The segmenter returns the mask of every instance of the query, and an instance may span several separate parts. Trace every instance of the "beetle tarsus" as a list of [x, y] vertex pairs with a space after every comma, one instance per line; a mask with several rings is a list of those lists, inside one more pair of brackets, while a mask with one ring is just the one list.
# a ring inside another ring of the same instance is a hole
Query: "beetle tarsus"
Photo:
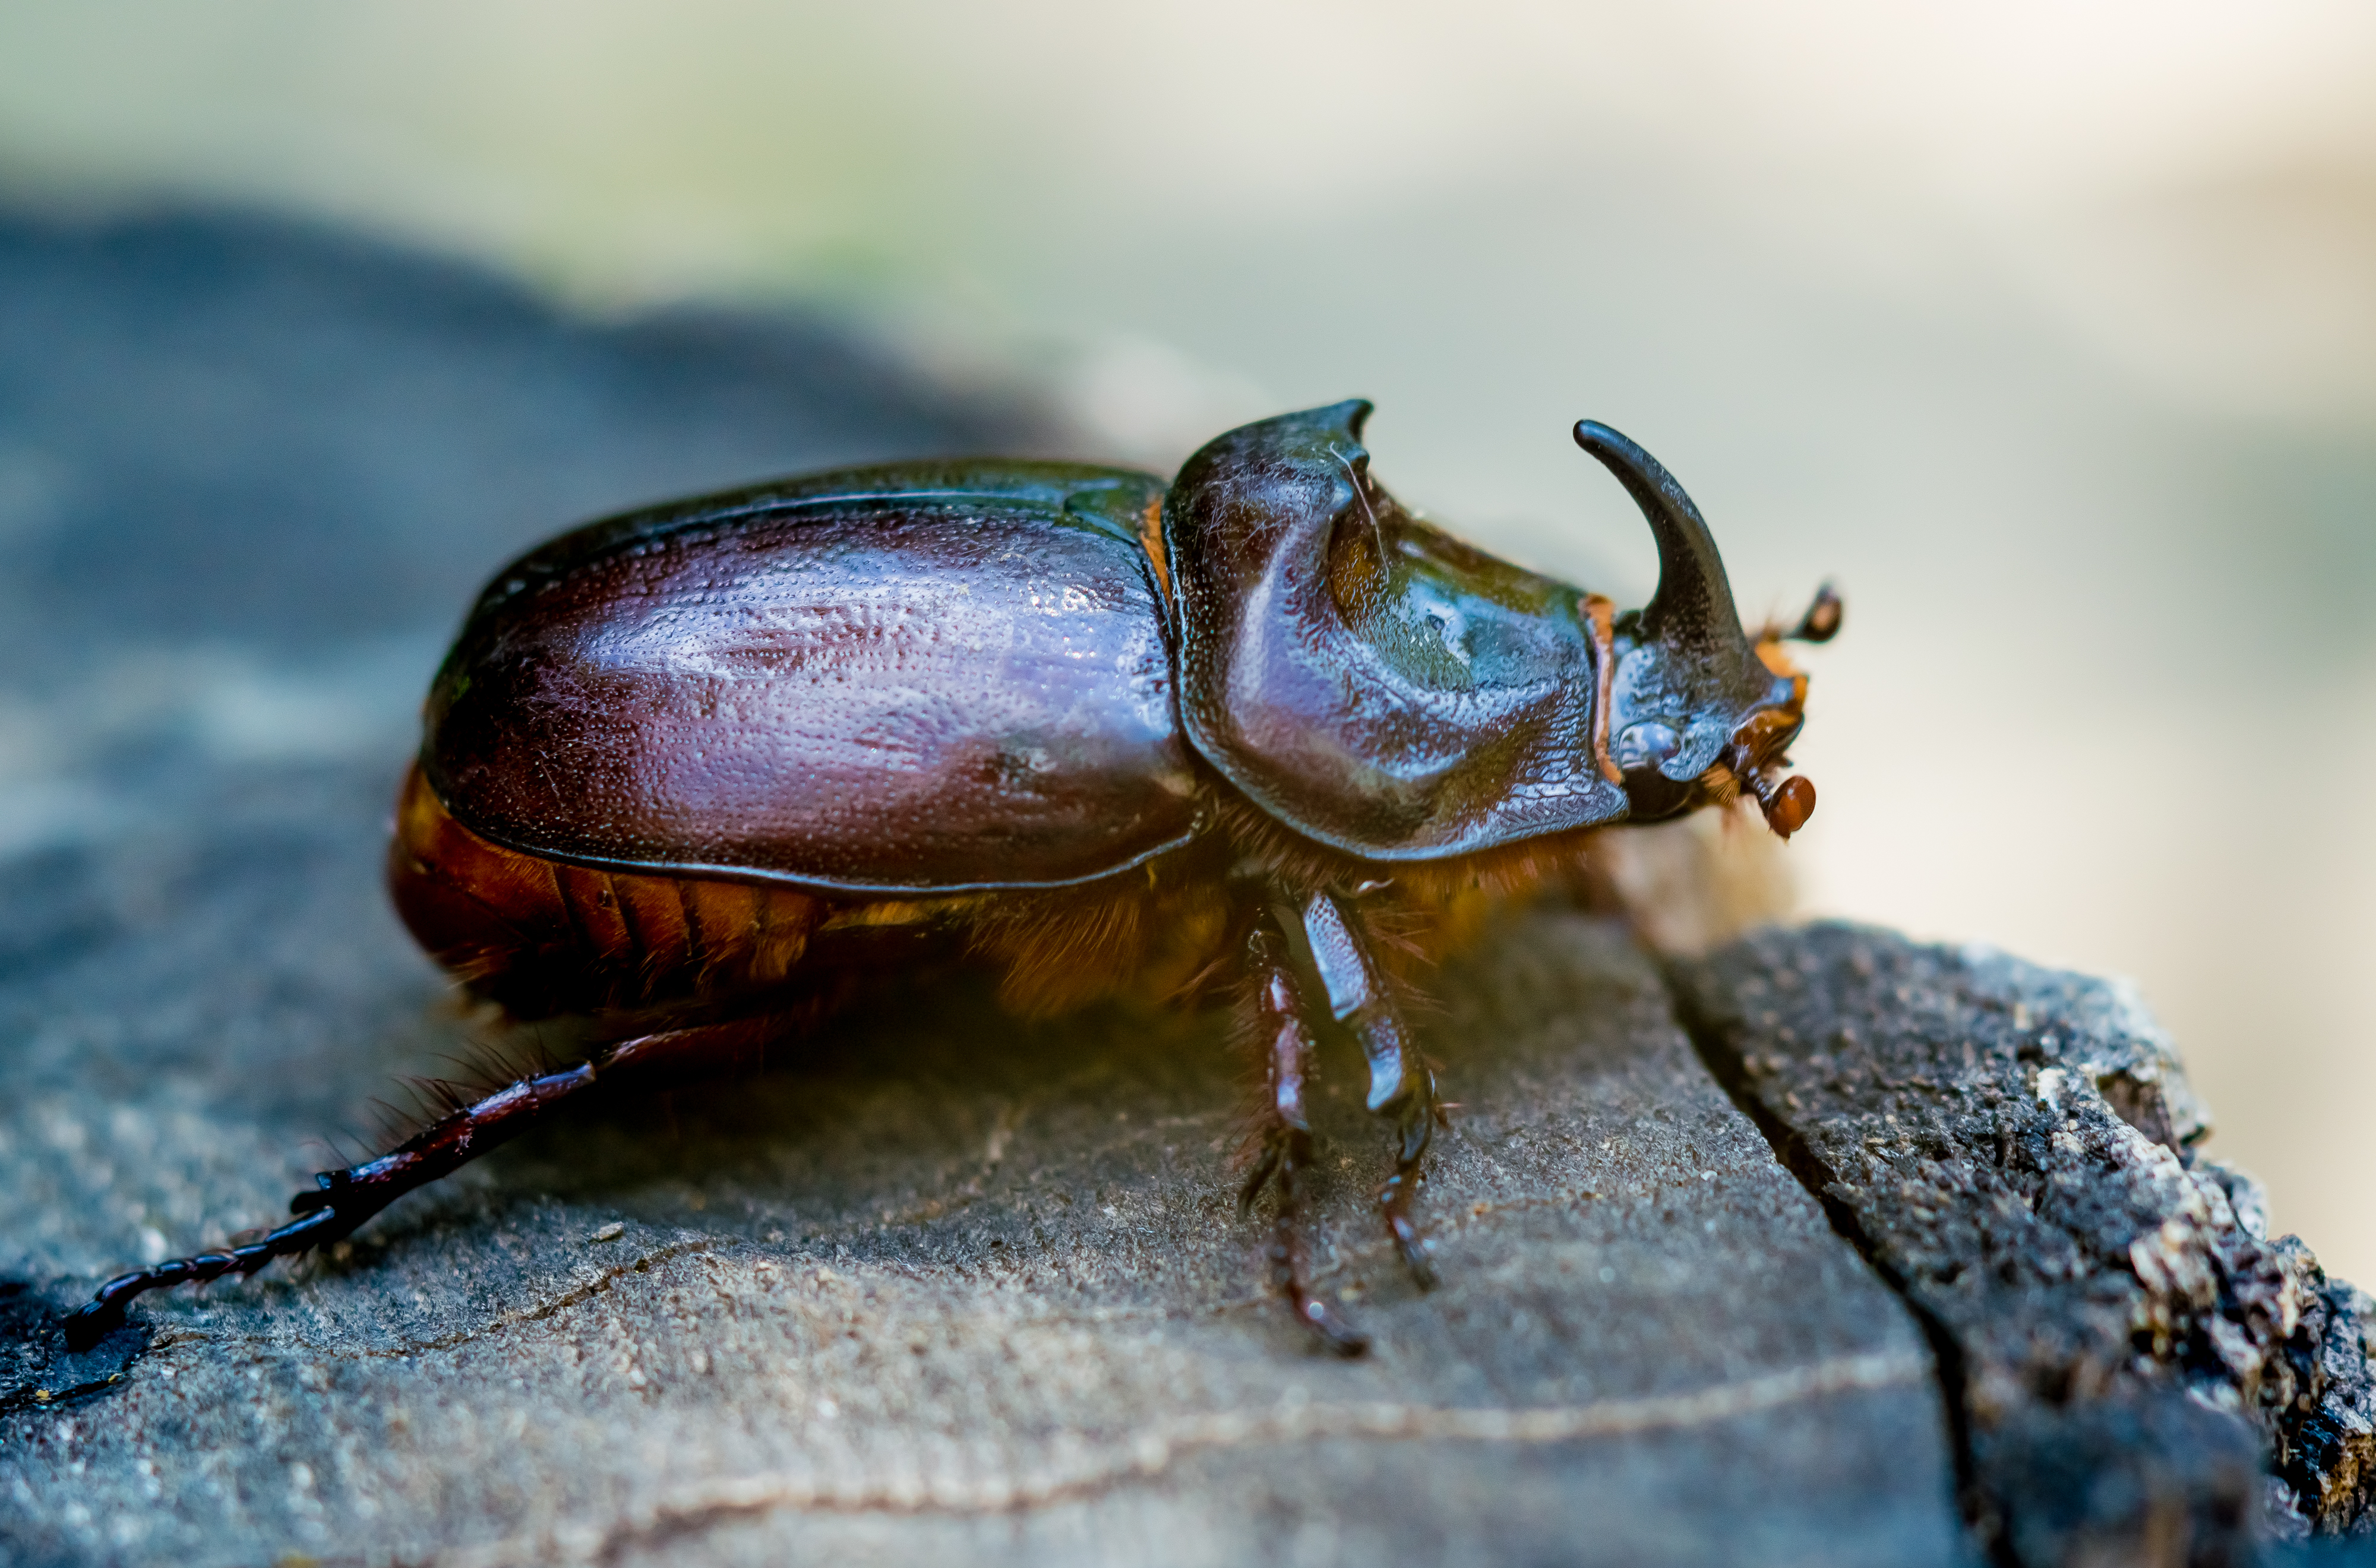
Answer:
[[1395, 1172], [1382, 1187], [1378, 1199], [1380, 1212], [1408, 1272], [1421, 1290], [1432, 1289], [1438, 1281], [1426, 1240], [1409, 1213], [1423, 1178], [1423, 1164], [1438, 1123], [1444, 1120], [1432, 1072], [1421, 1066], [1415, 1090], [1399, 1109], [1397, 1165]]
[[292, 1196], [290, 1208], [298, 1218], [249, 1245], [169, 1261], [111, 1278], [64, 1326], [69, 1349], [86, 1350], [123, 1323], [129, 1301], [147, 1291], [215, 1280], [227, 1274], [252, 1275], [277, 1258], [296, 1255], [341, 1240], [403, 1194], [449, 1173], [514, 1137], [564, 1101], [594, 1089], [598, 1080], [669, 1087], [720, 1074], [745, 1061], [785, 1020], [763, 1016], [642, 1036], [607, 1046], [592, 1060], [561, 1070], [521, 1077], [428, 1124], [391, 1152], [348, 1170], [317, 1173], [315, 1188]]
[[248, 1245], [175, 1259], [115, 1277], [101, 1286], [92, 1300], [67, 1318], [63, 1328], [68, 1350], [86, 1351], [124, 1323], [129, 1302], [146, 1291], [189, 1283], [207, 1283], [231, 1273], [246, 1277], [279, 1257], [299, 1253], [344, 1234], [355, 1222], [341, 1224], [342, 1215], [324, 1210], [282, 1227]]
[[1308, 1243], [1302, 1227], [1302, 1175], [1312, 1163], [1313, 1139], [1307, 1129], [1282, 1129], [1270, 1145], [1276, 1206], [1272, 1235], [1266, 1249], [1274, 1288], [1287, 1302], [1295, 1320], [1335, 1354], [1347, 1357], [1360, 1356], [1369, 1348], [1369, 1337], [1347, 1323], [1312, 1286]]
[[1380, 1206], [1400, 1258], [1417, 1287], [1423, 1291], [1433, 1289], [1439, 1277], [1427, 1253], [1428, 1241], [1408, 1214], [1411, 1195], [1417, 1182], [1399, 1173], [1390, 1179], [1381, 1193]]
[[1301, 920], [1334, 1015], [1357, 1039], [1370, 1065], [1371, 1082], [1368, 1103], [1374, 1114], [1393, 1118], [1396, 1132], [1396, 1168], [1377, 1197], [1381, 1214], [1404, 1265], [1421, 1289], [1432, 1288], [1436, 1278], [1424, 1239], [1410, 1214], [1433, 1133], [1442, 1114], [1433, 1078], [1394, 1002], [1390, 983], [1375, 956], [1376, 943], [1365, 917], [1344, 898], [1324, 892], [1306, 902]]
[[[1274, 1222], [1265, 1252], [1270, 1265], [1273, 1288], [1286, 1301], [1294, 1319], [1334, 1353], [1348, 1357], [1361, 1354], [1369, 1346], [1368, 1336], [1346, 1323], [1312, 1284], [1308, 1246], [1302, 1226], [1302, 1177], [1313, 1162], [1313, 1138], [1307, 1131], [1284, 1128], [1268, 1141], [1258, 1167], [1263, 1182], [1275, 1194]], [[1249, 1195], [1258, 1195], [1258, 1190], [1249, 1187]]]
[[1286, 1299], [1295, 1318], [1332, 1353], [1350, 1358], [1366, 1352], [1370, 1338], [1346, 1323], [1311, 1286], [1307, 1247], [1301, 1228], [1301, 1173], [1309, 1158], [1310, 1138], [1300, 1134], [1290, 1141], [1301, 1146], [1289, 1151], [1281, 1162], [1277, 1191], [1277, 1209], [1269, 1253], [1275, 1287]]
[[1303, 1102], [1314, 1039], [1305, 1018], [1303, 997], [1288, 959], [1288, 945], [1274, 916], [1265, 911], [1247, 938], [1246, 959], [1250, 988], [1245, 1032], [1263, 1051], [1267, 1095], [1261, 1113], [1258, 1151], [1240, 1195], [1242, 1213], [1267, 1186], [1275, 1196], [1274, 1229], [1266, 1249], [1274, 1288], [1284, 1298], [1297, 1322], [1336, 1355], [1356, 1356], [1367, 1348], [1368, 1338], [1346, 1324], [1312, 1287], [1307, 1246], [1302, 1229], [1302, 1176], [1312, 1164], [1313, 1141]]

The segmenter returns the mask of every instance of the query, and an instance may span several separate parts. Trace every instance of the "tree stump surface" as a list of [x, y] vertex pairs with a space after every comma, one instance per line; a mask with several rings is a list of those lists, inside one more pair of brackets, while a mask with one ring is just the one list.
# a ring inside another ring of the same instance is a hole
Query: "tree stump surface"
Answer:
[[0, 1562], [1846, 1563], [2343, 1561], [2365, 1512], [2376, 1431], [2360, 1296], [2263, 1228], [2251, 1183], [2195, 1151], [2203, 1123], [2166, 1040], [2116, 986], [1848, 926], [1766, 931], [1693, 961], [1655, 958], [1619, 922], [1557, 909], [1517, 913], [1442, 977], [1425, 1032], [1455, 1110], [1422, 1197], [1443, 1284], [1414, 1289], [1367, 1206], [1387, 1159], [1351, 1061], [1324, 1061], [1315, 1241], [1323, 1284], [1376, 1341], [1360, 1360], [1317, 1355], [1265, 1289], [1263, 1221], [1239, 1216], [1229, 1166], [1248, 1083], [1218, 1017], [1108, 1009], [1024, 1026], [966, 981], [918, 988], [837, 1022], [750, 1080], [595, 1112], [522, 1139], [300, 1267], [142, 1299], [126, 1328], [77, 1357], [56, 1322], [114, 1269], [271, 1222], [313, 1171], [375, 1143], [371, 1103], [488, 1045], [385, 908], [378, 862], [419, 695], [468, 597], [507, 555], [577, 517], [668, 493], [866, 457], [1045, 445], [1043, 427], [921, 382], [815, 326], [689, 314], [588, 326], [469, 270], [253, 218], [172, 216], [103, 222], [0, 219]]

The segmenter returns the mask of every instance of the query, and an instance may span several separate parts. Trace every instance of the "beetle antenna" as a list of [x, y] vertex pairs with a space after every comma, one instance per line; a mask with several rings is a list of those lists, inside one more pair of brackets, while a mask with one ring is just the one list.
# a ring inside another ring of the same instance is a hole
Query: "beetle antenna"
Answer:
[[1820, 586], [1813, 600], [1796, 627], [1786, 635], [1790, 639], [1813, 644], [1826, 643], [1838, 634], [1844, 620], [1844, 602], [1832, 582], [1827, 581]]

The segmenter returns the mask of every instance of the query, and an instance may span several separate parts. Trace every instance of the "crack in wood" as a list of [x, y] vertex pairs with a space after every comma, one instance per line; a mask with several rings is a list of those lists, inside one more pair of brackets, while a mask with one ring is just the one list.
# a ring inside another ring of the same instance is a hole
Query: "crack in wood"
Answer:
[[681, 1489], [636, 1508], [596, 1535], [564, 1542], [546, 1530], [408, 1561], [409, 1568], [506, 1568], [567, 1558], [611, 1562], [631, 1549], [692, 1538], [731, 1521], [789, 1509], [820, 1513], [987, 1514], [1016, 1512], [1072, 1501], [1156, 1478], [1184, 1457], [1203, 1451], [1328, 1440], [1452, 1442], [1533, 1445], [1622, 1437], [1735, 1420], [1810, 1399], [1895, 1387], [1930, 1376], [1929, 1359], [1893, 1352], [1847, 1356], [1678, 1394], [1619, 1397], [1574, 1406], [1530, 1408], [1454, 1408], [1387, 1402], [1330, 1404], [1286, 1399], [1266, 1410], [1213, 1412], [1165, 1421], [1135, 1435], [1064, 1433], [1048, 1445], [1111, 1456], [1033, 1476], [975, 1478], [915, 1474], [873, 1479], [770, 1473]]

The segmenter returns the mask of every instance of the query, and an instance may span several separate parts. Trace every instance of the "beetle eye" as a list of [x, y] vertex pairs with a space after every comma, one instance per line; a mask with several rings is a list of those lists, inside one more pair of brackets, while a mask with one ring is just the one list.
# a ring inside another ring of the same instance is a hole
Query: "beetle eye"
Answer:
[[1613, 750], [1614, 759], [1622, 769], [1631, 772], [1660, 765], [1677, 754], [1681, 748], [1682, 739], [1676, 730], [1664, 722], [1649, 720], [1630, 725], [1618, 736]]

